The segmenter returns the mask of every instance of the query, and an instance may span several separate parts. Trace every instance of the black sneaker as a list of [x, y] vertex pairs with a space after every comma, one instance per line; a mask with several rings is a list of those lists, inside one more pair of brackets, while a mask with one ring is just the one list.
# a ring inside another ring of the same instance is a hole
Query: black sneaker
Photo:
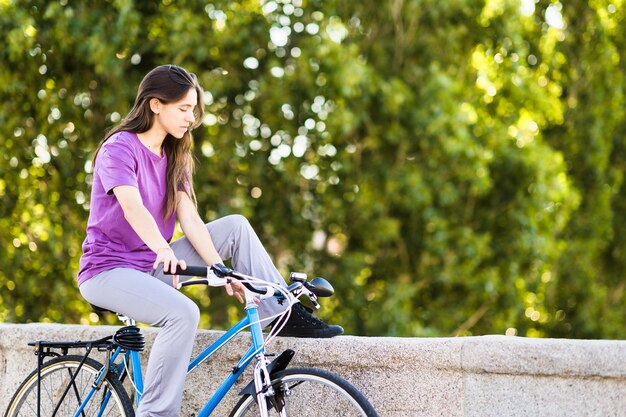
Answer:
[[[278, 334], [278, 336], [304, 338], [329, 338], [343, 334], [344, 330], [341, 326], [335, 325], [329, 325], [318, 318], [312, 315], [312, 310], [299, 303], [295, 303], [292, 308], [291, 314], [285, 325]], [[281, 323], [280, 321], [273, 324], [272, 328], [280, 327]]]

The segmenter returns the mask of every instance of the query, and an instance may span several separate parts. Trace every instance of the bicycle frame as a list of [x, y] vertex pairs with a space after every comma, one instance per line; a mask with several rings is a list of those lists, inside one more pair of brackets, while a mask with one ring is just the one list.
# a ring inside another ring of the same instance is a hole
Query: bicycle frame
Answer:
[[210, 416], [220, 402], [247, 368], [251, 361], [257, 356], [265, 353], [264, 348], [264, 342], [262, 330], [256, 305], [247, 304], [246, 311], [246, 316], [222, 336], [208, 347], [191, 362], [188, 369], [188, 373], [192, 372], [196, 367], [209, 358], [215, 353], [237, 334], [250, 325], [252, 340], [252, 345], [248, 351], [244, 354], [237, 364], [198, 414], [197, 417], [206, 417]]
[[[190, 373], [205, 361], [211, 357], [246, 327], [250, 327], [252, 342], [251, 346], [232, 370], [196, 417], [209, 417], [255, 357], [261, 357], [265, 352], [263, 334], [256, 303], [250, 299], [246, 305], [246, 316], [192, 360], [189, 365], [187, 373]], [[131, 376], [136, 396], [136, 405], [139, 405], [143, 386], [140, 357], [138, 351], [125, 351], [123, 361], [116, 366], [119, 375], [124, 374], [125, 362], [131, 364], [132, 374]], [[74, 416], [78, 417], [97, 388], [93, 387]], [[111, 356], [108, 365], [112, 367], [122, 351], [119, 346]], [[96, 385], [104, 376], [104, 372], [96, 379]]]
[[[117, 370], [117, 375], [123, 375], [125, 368], [125, 363], [130, 363], [132, 374], [131, 376], [133, 388], [135, 392], [135, 398], [136, 406], [138, 406], [143, 392], [143, 379], [141, 367], [141, 360], [138, 351], [125, 351], [123, 362], [118, 365]], [[109, 362], [112, 367], [115, 361], [121, 352], [122, 348], [118, 347], [112, 356]]]
[[[136, 388], [136, 403], [138, 406], [143, 388], [143, 384], [139, 351], [126, 351], [124, 354], [124, 360], [131, 364], [132, 368], [134, 381], [133, 384]], [[106, 376], [106, 372], [102, 371], [95, 380], [92, 388], [88, 393], [73, 417], [78, 417], [82, 414], [84, 409]], [[108, 368], [112, 367], [117, 358], [122, 351], [122, 347], [118, 346], [108, 362]], [[111, 394], [107, 392], [107, 395], [101, 406], [101, 410], [98, 416], [100, 416], [106, 407], [106, 406]], [[118, 367], [118, 375], [122, 375], [124, 367], [123, 361]]]

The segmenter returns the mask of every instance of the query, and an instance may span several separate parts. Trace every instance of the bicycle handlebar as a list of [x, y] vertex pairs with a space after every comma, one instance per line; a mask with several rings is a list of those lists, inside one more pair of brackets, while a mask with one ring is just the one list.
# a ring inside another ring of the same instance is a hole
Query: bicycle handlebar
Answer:
[[[257, 287], [249, 281], [260, 279], [237, 272], [219, 263], [209, 267], [207, 266], [188, 266], [185, 270], [178, 268], [176, 274], [181, 275], [203, 277], [202, 279], [190, 280], [178, 284], [178, 288], [185, 286], [199, 284], [213, 286], [223, 286], [231, 282], [235, 279], [243, 285], [251, 292], [259, 295], [260, 299], [274, 297], [283, 298], [289, 294], [297, 298], [305, 294], [313, 303], [316, 308], [320, 308], [317, 302], [317, 297], [328, 297], [334, 294], [334, 290], [331, 284], [323, 278], [317, 277], [308, 282], [305, 274], [299, 273], [291, 273], [292, 284], [286, 288], [287, 293], [270, 285]], [[164, 274], [173, 275], [170, 271]]]
[[[204, 266], [186, 266], [188, 267], [184, 270], [177, 266], [177, 275], [193, 276], [202, 277], [208, 277], [208, 267]], [[168, 275], [174, 275], [170, 272], [163, 272]]]
[[[188, 266], [184, 270], [179, 267], [176, 271], [176, 275], [203, 277], [202, 279], [190, 280], [179, 283], [179, 288], [184, 286], [197, 285], [222, 286], [230, 283], [232, 278], [236, 279], [250, 291], [257, 294], [261, 295], [261, 298], [268, 298], [274, 296], [283, 296], [281, 292], [270, 287], [258, 287], [246, 281], [250, 278], [231, 269], [218, 269], [214, 267], [204, 266]], [[175, 275], [170, 271], [163, 271], [167, 275]], [[209, 275], [210, 268], [213, 270], [214, 274]]]

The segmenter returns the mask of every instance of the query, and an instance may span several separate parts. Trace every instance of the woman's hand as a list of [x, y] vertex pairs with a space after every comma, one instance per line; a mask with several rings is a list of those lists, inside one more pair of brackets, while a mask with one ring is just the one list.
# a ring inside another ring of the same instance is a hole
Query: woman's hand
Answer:
[[173, 275], [173, 287], [177, 289], [178, 285], [179, 277], [175, 273], [179, 266], [182, 270], [186, 270], [186, 262], [183, 260], [178, 260], [174, 253], [172, 249], [168, 247], [164, 247], [156, 251], [157, 257], [153, 265], [153, 269], [157, 268], [159, 264], [163, 263], [163, 270], [166, 272], [171, 272]]
[[235, 280], [234, 280], [230, 283], [225, 285], [226, 291], [229, 296], [233, 296], [234, 295], [240, 303], [244, 303], [245, 296], [243, 283], [242, 284]]

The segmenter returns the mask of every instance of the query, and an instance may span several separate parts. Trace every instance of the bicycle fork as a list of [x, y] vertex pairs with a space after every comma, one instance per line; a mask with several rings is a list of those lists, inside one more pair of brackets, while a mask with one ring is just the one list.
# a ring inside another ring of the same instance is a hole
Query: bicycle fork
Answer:
[[289, 395], [287, 387], [282, 386], [278, 388], [279, 392], [277, 392], [272, 383], [271, 376], [267, 368], [268, 363], [264, 353], [257, 356], [257, 362], [254, 369], [254, 382], [256, 395], [256, 399], [260, 413], [260, 417], [269, 417], [269, 412], [273, 407], [277, 412], [279, 417], [287, 417], [287, 410], [285, 406], [284, 397]]
[[268, 404], [268, 397], [276, 395], [272, 386], [270, 375], [267, 369], [267, 360], [264, 354], [258, 354], [253, 374], [256, 391], [257, 402], [260, 412], [260, 417], [269, 417]]
[[253, 372], [253, 378], [257, 405], [259, 409], [260, 417], [269, 417], [269, 407], [276, 408], [280, 417], [286, 417], [286, 411], [282, 403], [283, 398], [277, 398], [276, 391], [273, 386], [270, 373], [268, 370], [268, 363], [264, 348], [264, 340], [260, 324], [257, 307], [253, 294], [246, 290], [246, 298], [247, 302], [246, 309], [249, 321], [257, 325], [251, 326], [251, 331], [253, 346], [256, 350], [256, 361]]

